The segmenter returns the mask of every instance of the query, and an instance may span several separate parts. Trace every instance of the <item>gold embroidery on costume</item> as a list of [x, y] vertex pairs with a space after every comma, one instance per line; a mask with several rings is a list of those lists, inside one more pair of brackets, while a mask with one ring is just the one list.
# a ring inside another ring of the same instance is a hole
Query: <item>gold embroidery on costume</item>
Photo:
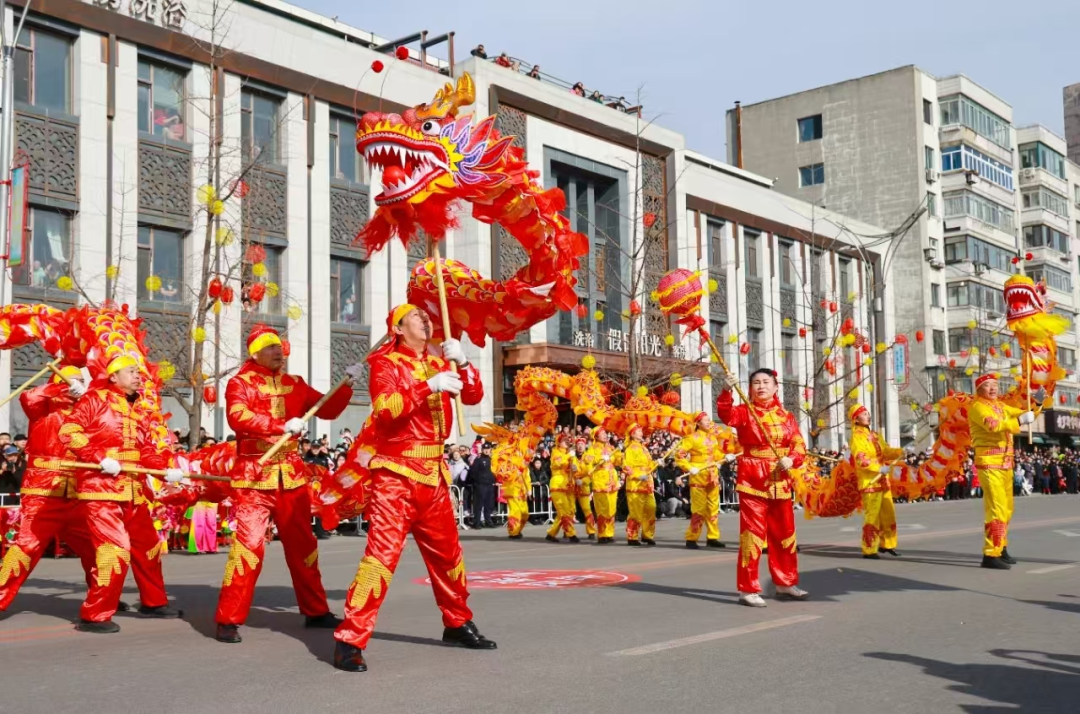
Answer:
[[105, 543], [97, 548], [95, 554], [97, 576], [96, 580], [99, 587], [108, 587], [114, 575], [121, 576], [124, 572], [121, 561], [126, 565], [130, 565], [130, 553], [125, 549], [110, 543]]
[[286, 419], [285, 396], [291, 393], [294, 389], [292, 385], [287, 386], [284, 380], [288, 378], [288, 375], [281, 376], [269, 376], [264, 378], [264, 384], [258, 387], [258, 391], [262, 394], [270, 396], [270, 411], [272, 416], [277, 419]]
[[744, 531], [740, 536], [740, 555], [742, 567], [747, 567], [751, 561], [756, 560], [760, 557], [761, 550], [766, 544], [765, 540], [761, 538], [749, 531]]
[[234, 540], [229, 552], [225, 569], [223, 581], [223, 586], [228, 586], [232, 584], [234, 573], [243, 576], [246, 574], [245, 569], [245, 565], [253, 570], [258, 567], [259, 559], [257, 555], [237, 540]]
[[456, 581], [460, 583], [463, 588], [466, 584], [465, 571], [465, 565], [463, 559], [461, 559], [456, 566], [446, 573], [451, 581]]
[[148, 560], [153, 560], [168, 552], [167, 546], [165, 541], [159, 541], [154, 547], [147, 551], [146, 556]]
[[781, 547], [786, 550], [790, 550], [794, 551], [796, 544], [796, 534], [792, 533], [791, 537], [781, 540]]
[[373, 407], [374, 412], [385, 410], [389, 411], [391, 418], [397, 418], [404, 411], [404, 402], [403, 397], [398, 391], [390, 394], [381, 394], [376, 397]]
[[12, 545], [5, 554], [3, 559], [0, 563], [0, 587], [6, 585], [10, 578], [19, 576], [23, 570], [29, 571], [31, 560], [30, 556], [23, 551], [18, 545]]
[[313, 567], [317, 563], [319, 555], [317, 547], [313, 552], [306, 557], [303, 562], [306, 567]]
[[393, 573], [384, 565], [374, 557], [365, 555], [361, 561], [352, 585], [352, 594], [349, 600], [349, 607], [361, 608], [367, 603], [370, 597], [377, 599], [381, 598], [389, 586]]
[[80, 449], [86, 447], [89, 442], [88, 438], [83, 432], [82, 425], [70, 423], [65, 423], [59, 430], [59, 434], [61, 441], [70, 449]]
[[229, 415], [238, 415], [238, 421], [245, 421], [254, 417], [254, 413], [243, 403], [237, 403], [229, 407]]

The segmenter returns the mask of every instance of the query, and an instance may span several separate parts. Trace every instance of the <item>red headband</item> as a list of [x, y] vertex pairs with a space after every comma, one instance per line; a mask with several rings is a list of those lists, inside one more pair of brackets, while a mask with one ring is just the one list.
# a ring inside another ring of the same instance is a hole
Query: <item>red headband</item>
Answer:
[[999, 377], [996, 372], [990, 372], [982, 375], [976, 379], [975, 384], [975, 388], [977, 389], [984, 383], [992, 380], [997, 381]]

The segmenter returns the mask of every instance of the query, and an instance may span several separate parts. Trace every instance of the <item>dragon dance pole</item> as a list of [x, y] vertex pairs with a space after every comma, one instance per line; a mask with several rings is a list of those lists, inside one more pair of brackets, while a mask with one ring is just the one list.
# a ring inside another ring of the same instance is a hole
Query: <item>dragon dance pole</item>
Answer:
[[[1029, 348], [1025, 353], [1027, 388], [1027, 411], [1032, 412], [1032, 362]], [[1029, 422], [1028, 428], [1029, 447], [1033, 447], [1033, 422]]]
[[32, 376], [16, 389], [11, 392], [7, 397], [0, 401], [0, 407], [5, 405], [33, 384], [37, 380], [52, 369], [54, 370], [60, 361], [60, 357], [48, 363], [44, 367]]
[[[445, 340], [451, 337], [449, 317], [445, 286], [442, 271], [442, 264], [438, 242], [433, 239], [431, 244], [434, 263], [435, 280], [438, 292], [442, 325]], [[456, 417], [459, 436], [465, 437], [465, 423], [461, 398], [460, 394], [455, 395]], [[450, 365], [452, 371], [457, 372], [457, 364], [451, 360]]]
[[[352, 380], [352, 376], [346, 376], [320, 398], [301, 418], [302, 421], [306, 422], [313, 418], [317, 413], [341, 387]], [[258, 459], [258, 465], [263, 465], [279, 451], [289, 440], [293, 438], [293, 434], [287, 432], [279, 437], [279, 440]]]
[[[87, 470], [102, 470], [101, 464], [62, 460], [51, 465], [60, 469], [71, 470], [82, 469]], [[167, 474], [165, 469], [155, 469], [121, 464], [121, 472], [128, 473], [140, 473], [158, 477], [163, 477]], [[227, 476], [210, 475], [195, 473], [185, 472], [183, 477], [195, 480], [222, 482], [231, 482], [231, 478]]]

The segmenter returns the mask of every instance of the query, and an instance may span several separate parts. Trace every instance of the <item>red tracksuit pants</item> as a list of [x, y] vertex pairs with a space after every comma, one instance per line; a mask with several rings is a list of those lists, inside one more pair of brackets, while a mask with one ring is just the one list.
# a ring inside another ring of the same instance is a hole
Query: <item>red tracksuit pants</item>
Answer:
[[798, 584], [798, 570], [793, 506], [791, 499], [768, 499], [745, 493], [739, 493], [740, 528], [740, 543], [737, 573], [737, 588], [740, 593], [759, 593], [761, 589], [759, 578], [759, 562], [762, 547], [769, 546], [768, 561], [770, 575], [777, 586], [790, 586]]
[[88, 594], [80, 610], [80, 618], [87, 621], [100, 622], [109, 620], [116, 611], [129, 567], [133, 569], [142, 605], [151, 608], [165, 606], [168, 602], [163, 580], [161, 556], [166, 550], [153, 524], [153, 519], [147, 507], [130, 502], [78, 500], [77, 517], [85, 520], [94, 554], [94, 560]]
[[335, 639], [364, 649], [373, 632], [379, 608], [384, 600], [408, 533], [412, 534], [427, 568], [438, 607], [445, 627], [459, 627], [473, 618], [466, 604], [468, 596], [464, 563], [448, 487], [442, 480], [434, 487], [418, 483], [382, 469], [373, 470], [373, 496], [365, 514], [370, 524], [366, 551], [346, 598], [345, 620], [336, 630]]
[[262, 569], [265, 553], [265, 536], [272, 517], [277, 527], [300, 611], [305, 616], [313, 617], [328, 614], [329, 608], [318, 564], [317, 540], [313, 532], [309, 488], [303, 487], [285, 490], [236, 489], [234, 500], [234, 515], [237, 524], [233, 543], [228, 556], [216, 616], [217, 624], [242, 625], [248, 616], [257, 580]]
[[80, 559], [87, 579], [88, 588], [91, 583], [91, 571], [94, 565], [94, 551], [90, 544], [89, 533], [84, 523], [76, 514], [78, 502], [68, 498], [36, 495], [23, 495], [21, 502], [21, 518], [15, 543], [10, 546], [0, 566], [0, 612], [6, 611], [50, 544], [60, 535]]

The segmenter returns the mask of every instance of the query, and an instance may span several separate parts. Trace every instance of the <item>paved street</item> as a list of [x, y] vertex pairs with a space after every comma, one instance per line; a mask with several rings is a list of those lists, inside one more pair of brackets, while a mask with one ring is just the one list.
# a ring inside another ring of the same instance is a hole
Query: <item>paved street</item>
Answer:
[[[558, 589], [475, 589], [470, 601], [482, 632], [499, 642], [498, 652], [470, 652], [440, 646], [441, 625], [419, 558], [410, 541], [368, 651], [369, 673], [342, 674], [328, 664], [334, 646], [329, 632], [303, 630], [278, 544], [271, 546], [242, 645], [214, 642], [212, 617], [226, 555], [169, 554], [164, 567], [171, 597], [188, 613], [184, 621], [150, 621], [120, 614], [121, 634], [108, 636], [78, 634], [70, 628], [85, 586], [76, 560], [43, 561], [0, 627], [4, 689], [1, 712], [65, 711], [122, 713], [225, 712], [563, 712], [737, 711], [750, 712], [1063, 712], [1080, 710], [1080, 648], [1075, 637], [1080, 619], [1080, 497], [1058, 496], [1018, 499], [1010, 552], [1022, 562], [1007, 573], [979, 569], [982, 501], [899, 505], [901, 560], [864, 561], [858, 554], [859, 519], [798, 521], [803, 586], [813, 598], [804, 604], [771, 601], [764, 611], [735, 605], [735, 550], [689, 552], [682, 546], [683, 521], [661, 521], [655, 549], [545, 543], [541, 527], [529, 527], [524, 541], [510, 542], [498, 530], [464, 533], [468, 571], [600, 570], [628, 576], [620, 585]], [[322, 543], [320, 563], [334, 610], [339, 613], [365, 540], [338, 536]], [[737, 539], [737, 515], [723, 515], [720, 523], [727, 542]], [[127, 600], [137, 600], [130, 578]]]

